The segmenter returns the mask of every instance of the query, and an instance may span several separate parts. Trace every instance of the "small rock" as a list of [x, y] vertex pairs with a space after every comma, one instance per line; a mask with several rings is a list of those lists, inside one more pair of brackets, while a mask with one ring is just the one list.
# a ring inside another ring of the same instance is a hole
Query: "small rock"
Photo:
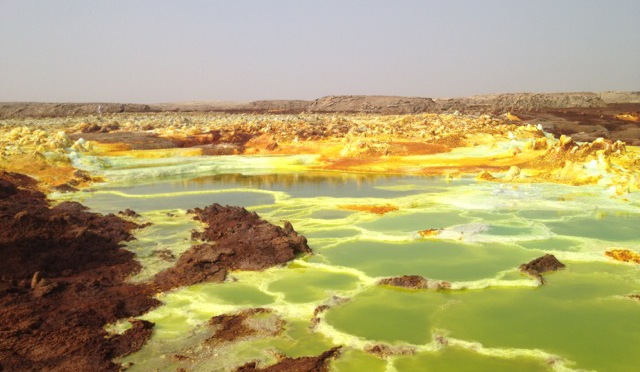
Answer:
[[451, 286], [449, 282], [441, 281], [435, 281], [429, 280], [421, 276], [417, 275], [406, 275], [404, 276], [387, 278], [379, 280], [377, 285], [387, 285], [406, 288], [413, 289], [449, 289]]
[[402, 345], [375, 344], [371, 345], [367, 345], [364, 351], [370, 354], [376, 355], [381, 358], [386, 358], [391, 356], [400, 355], [412, 355], [416, 353], [415, 347]]
[[524, 273], [526, 273], [538, 279], [542, 285], [545, 282], [541, 274], [552, 271], [556, 271], [567, 267], [562, 263], [553, 255], [549, 254], [545, 254], [545, 255], [535, 259], [525, 264], [520, 265], [519, 269]]
[[136, 212], [131, 209], [128, 208], [123, 211], [118, 212], [119, 215], [135, 218], [140, 217], [140, 215]]

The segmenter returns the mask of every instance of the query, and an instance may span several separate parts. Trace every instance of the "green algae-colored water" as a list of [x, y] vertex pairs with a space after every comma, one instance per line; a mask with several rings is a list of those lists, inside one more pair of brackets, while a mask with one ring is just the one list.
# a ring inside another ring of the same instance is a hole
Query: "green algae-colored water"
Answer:
[[[199, 170], [189, 172], [185, 159], [164, 159], [152, 162], [100, 159], [85, 162], [113, 181], [92, 190], [59, 197], [80, 201], [98, 212], [114, 212], [131, 207], [154, 225], [137, 231], [137, 239], [128, 245], [145, 267], [133, 280], [143, 280], [172, 265], [172, 260], [191, 246], [190, 230], [201, 228], [185, 211], [213, 203], [241, 205], [277, 225], [289, 220], [297, 231], [306, 236], [315, 254], [263, 272], [233, 272], [226, 283], [207, 283], [179, 289], [159, 296], [164, 305], [141, 317], [156, 323], [153, 337], [140, 351], [124, 358], [132, 371], [165, 370], [228, 370], [253, 360], [265, 365], [276, 361], [279, 354], [293, 357], [316, 355], [335, 346], [343, 345], [342, 355], [331, 363], [334, 371], [635, 371], [640, 347], [640, 303], [626, 296], [640, 292], [640, 265], [612, 262], [603, 252], [613, 248], [640, 250], [640, 199], [634, 194], [615, 199], [598, 187], [575, 187], [549, 184], [511, 185], [434, 177], [378, 176], [303, 171], [294, 168], [310, 159], [294, 157], [276, 158], [227, 157], [193, 159]], [[256, 307], [271, 309], [285, 324], [282, 334], [217, 345], [202, 343], [212, 333], [205, 324], [211, 317]], [[414, 290], [375, 285], [379, 278], [414, 274], [451, 283], [450, 290]], [[518, 265], [550, 252], [567, 265], [566, 269], [545, 275], [545, 286], [518, 271]], [[399, 210], [382, 215], [344, 210], [340, 206], [394, 204]], [[416, 231], [435, 228], [443, 230], [436, 238], [422, 238]], [[392, 351], [383, 357], [370, 352], [372, 346], [384, 344]], [[169, 177], [169, 167], [185, 170]], [[328, 304], [328, 309], [314, 315], [315, 308]], [[113, 326], [114, 330], [126, 328], [125, 323]]]

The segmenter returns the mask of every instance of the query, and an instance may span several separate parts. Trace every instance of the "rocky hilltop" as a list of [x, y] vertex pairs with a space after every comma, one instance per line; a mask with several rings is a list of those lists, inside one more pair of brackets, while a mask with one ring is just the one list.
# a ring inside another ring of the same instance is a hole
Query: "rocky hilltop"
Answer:
[[485, 95], [481, 95], [464, 98], [442, 99], [435, 100], [442, 111], [458, 111], [468, 113], [482, 114], [486, 113], [499, 114], [507, 112], [537, 112], [550, 109], [575, 108], [589, 108], [606, 107], [608, 104], [595, 93], [583, 92], [578, 93], [542, 93], [538, 94], [528, 93], [516, 93]]
[[608, 104], [617, 104], [636, 103], [640, 103], [640, 91], [628, 92], [610, 91], [602, 92], [599, 94], [600, 98]]
[[399, 114], [433, 113], [441, 111], [439, 105], [430, 98], [412, 97], [384, 96], [359, 96], [329, 96], [318, 99], [312, 102], [306, 109], [308, 112], [327, 113], [332, 112], [351, 113], [355, 112], [360, 113]]

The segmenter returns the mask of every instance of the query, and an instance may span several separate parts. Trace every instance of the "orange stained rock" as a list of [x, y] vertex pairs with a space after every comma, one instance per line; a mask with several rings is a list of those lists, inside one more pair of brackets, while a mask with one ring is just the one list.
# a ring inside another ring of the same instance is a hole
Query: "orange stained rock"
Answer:
[[366, 212], [376, 214], [383, 215], [387, 213], [399, 210], [399, 207], [389, 204], [382, 205], [345, 205], [339, 206], [340, 209], [358, 211]]
[[39, 181], [38, 186], [43, 191], [49, 191], [52, 187], [74, 181], [76, 187], [83, 187], [89, 184], [84, 181], [78, 181], [74, 176], [76, 169], [69, 164], [59, 163], [51, 163], [42, 157], [36, 154], [23, 154], [12, 156], [8, 162], [0, 162], [0, 170], [25, 174], [35, 178]]
[[640, 265], [640, 254], [636, 252], [630, 250], [624, 249], [614, 249], [606, 252], [605, 251], [605, 255], [614, 259], [618, 261], [627, 262], [632, 262]]
[[203, 153], [202, 148], [181, 148], [159, 149], [137, 150], [129, 150], [125, 144], [96, 144], [94, 147], [94, 152], [99, 155], [116, 156], [128, 156], [136, 158], [154, 159], [171, 157], [176, 156], [201, 156]]
[[439, 229], [424, 229], [426, 230], [422, 230], [418, 231], [418, 234], [423, 237], [428, 237], [438, 235], [441, 230]]
[[476, 176], [476, 179], [480, 180], [484, 180], [488, 181], [495, 180], [495, 178], [492, 174], [485, 170], [486, 171], [483, 171]]
[[246, 142], [245, 147], [247, 148], [244, 153], [249, 153], [253, 152], [257, 153], [265, 151], [273, 151], [279, 146], [274, 136], [266, 134], [262, 134], [262, 135], [255, 137]]

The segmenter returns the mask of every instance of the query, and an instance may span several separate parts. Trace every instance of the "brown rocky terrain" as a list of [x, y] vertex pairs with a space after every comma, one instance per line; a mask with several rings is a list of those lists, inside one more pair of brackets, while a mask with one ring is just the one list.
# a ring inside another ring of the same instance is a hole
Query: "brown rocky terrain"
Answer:
[[456, 110], [464, 113], [483, 114], [501, 114], [507, 112], [538, 112], [550, 109], [606, 107], [607, 103], [599, 97], [597, 93], [583, 92], [576, 93], [515, 93], [483, 95], [462, 98], [438, 99], [436, 101], [440, 109], [449, 112]]
[[[159, 274], [155, 284], [144, 283], [138, 284], [129, 283], [126, 279], [141, 268], [132, 253], [122, 248], [120, 243], [132, 239], [131, 231], [142, 226], [112, 214], [102, 215], [90, 212], [78, 202], [64, 202], [52, 207], [44, 194], [37, 189], [37, 182], [28, 176], [0, 171], [0, 259], [3, 263], [0, 272], [0, 370], [103, 371], [116, 371], [121, 368], [111, 360], [140, 349], [152, 334], [153, 322], [131, 319], [131, 327], [122, 334], [109, 335], [104, 326], [117, 320], [139, 316], [161, 303], [154, 298], [158, 286], [165, 290], [210, 279], [221, 280], [228, 269], [262, 269], [289, 261], [298, 253], [310, 252], [304, 237], [297, 234], [288, 222], [283, 229], [270, 224], [242, 208], [215, 205], [194, 211], [199, 219], [209, 225], [200, 237], [208, 242], [192, 248], [181, 256], [176, 267]], [[242, 316], [221, 318], [211, 321], [221, 327], [218, 338], [223, 339], [242, 330]], [[126, 210], [120, 214], [135, 218], [136, 211]]]
[[341, 349], [339, 346], [326, 351], [318, 356], [311, 356], [295, 358], [283, 358], [276, 364], [262, 368], [257, 366], [255, 362], [249, 363], [237, 369], [237, 372], [251, 372], [255, 371], [270, 372], [325, 372], [329, 370], [330, 361], [335, 358], [340, 354]]
[[120, 319], [140, 315], [159, 304], [148, 287], [126, 283], [125, 279], [140, 268], [132, 253], [121, 249], [119, 242], [132, 239], [131, 230], [138, 227], [135, 223], [125, 221], [114, 215], [105, 216], [89, 212], [78, 203], [63, 203], [51, 208], [45, 196], [35, 189], [36, 183], [33, 179], [17, 174], [1, 172], [0, 177], [0, 259], [3, 263], [0, 271], [0, 370], [16, 371], [35, 370], [68, 371], [116, 371], [120, 368], [110, 360], [137, 350], [151, 334], [152, 323], [137, 321], [125, 334], [108, 337], [103, 325]]
[[311, 252], [305, 237], [297, 234], [289, 222], [285, 223], [284, 228], [273, 225], [261, 219], [255, 212], [251, 213], [241, 207], [222, 206], [217, 203], [202, 209], [198, 208], [191, 211], [201, 221], [207, 225], [204, 232], [194, 232], [194, 238], [203, 239], [205, 243], [194, 246], [182, 254], [174, 267], [158, 274], [154, 280], [155, 285], [164, 290], [186, 285], [190, 285], [205, 281], [224, 281], [228, 270], [261, 270], [290, 261], [298, 254]]

